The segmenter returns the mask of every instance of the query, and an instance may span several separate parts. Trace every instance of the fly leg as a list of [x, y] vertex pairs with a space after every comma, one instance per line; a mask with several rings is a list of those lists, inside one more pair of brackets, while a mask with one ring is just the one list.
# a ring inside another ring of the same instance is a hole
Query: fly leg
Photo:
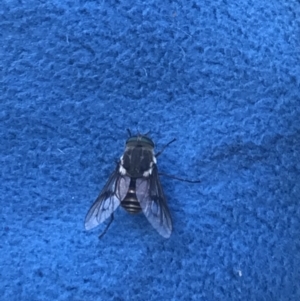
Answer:
[[112, 213], [110, 217], [110, 220], [106, 226], [103, 232], [99, 235], [99, 239], [100, 239], [105, 235], [107, 231], [114, 219], [114, 214]]

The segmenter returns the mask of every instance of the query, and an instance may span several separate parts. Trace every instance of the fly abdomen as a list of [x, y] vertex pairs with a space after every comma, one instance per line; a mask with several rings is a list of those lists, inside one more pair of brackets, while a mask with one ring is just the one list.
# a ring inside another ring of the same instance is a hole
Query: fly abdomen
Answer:
[[134, 179], [131, 179], [130, 185], [126, 196], [122, 202], [121, 201], [121, 206], [128, 212], [133, 214], [138, 213], [141, 211], [141, 208], [136, 196], [136, 192], [135, 191], [136, 187], [136, 183]]
[[133, 214], [138, 213], [141, 211], [141, 208], [139, 203], [136, 198], [127, 198], [127, 197], [122, 201], [121, 205], [126, 211]]

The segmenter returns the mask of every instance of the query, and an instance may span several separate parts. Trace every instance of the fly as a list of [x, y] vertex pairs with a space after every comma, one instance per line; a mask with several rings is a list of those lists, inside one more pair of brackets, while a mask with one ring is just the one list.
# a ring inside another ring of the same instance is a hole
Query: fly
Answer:
[[[147, 219], [160, 235], [166, 238], [170, 237], [172, 230], [172, 221], [171, 216], [159, 177], [156, 158], [161, 154], [168, 145], [175, 141], [175, 139], [166, 144], [162, 150], [157, 154], [154, 153], [154, 144], [152, 140], [145, 135], [140, 135], [132, 136], [129, 130], [130, 136], [125, 143], [125, 150], [118, 163], [114, 171], [96, 200], [87, 213], [85, 220], [85, 229], [89, 230], [97, 226], [110, 217], [110, 220], [105, 229], [99, 237], [100, 239], [107, 231], [114, 218], [113, 212], [121, 205], [127, 212], [134, 214], [143, 212]], [[200, 181], [190, 181], [170, 176], [170, 177], [189, 182], [195, 183]]]

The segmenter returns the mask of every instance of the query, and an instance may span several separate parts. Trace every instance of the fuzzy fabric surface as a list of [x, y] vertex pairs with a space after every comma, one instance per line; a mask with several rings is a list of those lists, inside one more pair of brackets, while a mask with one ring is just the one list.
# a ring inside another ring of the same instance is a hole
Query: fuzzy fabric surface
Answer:
[[[217, 0], [149, 1], [134, 0], [27, 0], [2, 0], [0, 6], [0, 137], [1, 188], [0, 201], [1, 236], [0, 253], [0, 300], [21, 301], [70, 300], [74, 301], [121, 300], [214, 300], [300, 301], [300, 2], [295, 0]], [[160, 176], [173, 219], [174, 229], [169, 240], [161, 237], [142, 214], [131, 216], [120, 207], [115, 213], [115, 219], [105, 236], [100, 241], [98, 237], [106, 223], [91, 231], [84, 230], [85, 215], [106, 182], [123, 152], [128, 128], [134, 133], [147, 133], [155, 141], [157, 153], [173, 138], [177, 139], [158, 158], [159, 172], [202, 182], [193, 184]]]

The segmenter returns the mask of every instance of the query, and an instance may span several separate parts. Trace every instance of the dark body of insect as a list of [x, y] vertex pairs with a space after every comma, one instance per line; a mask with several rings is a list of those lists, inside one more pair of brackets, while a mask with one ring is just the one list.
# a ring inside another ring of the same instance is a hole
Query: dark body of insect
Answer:
[[172, 222], [171, 217], [159, 178], [154, 151], [154, 144], [152, 140], [146, 136], [143, 135], [131, 136], [126, 142], [125, 152], [120, 159], [115, 170], [111, 175], [108, 181], [100, 194], [88, 212], [85, 221], [85, 228], [88, 230], [97, 226], [110, 217], [112, 222], [113, 216], [113, 212], [121, 205], [128, 213], [138, 213], [142, 211], [153, 227], [157, 230], [159, 234], [166, 238], [170, 237], [172, 230]]

